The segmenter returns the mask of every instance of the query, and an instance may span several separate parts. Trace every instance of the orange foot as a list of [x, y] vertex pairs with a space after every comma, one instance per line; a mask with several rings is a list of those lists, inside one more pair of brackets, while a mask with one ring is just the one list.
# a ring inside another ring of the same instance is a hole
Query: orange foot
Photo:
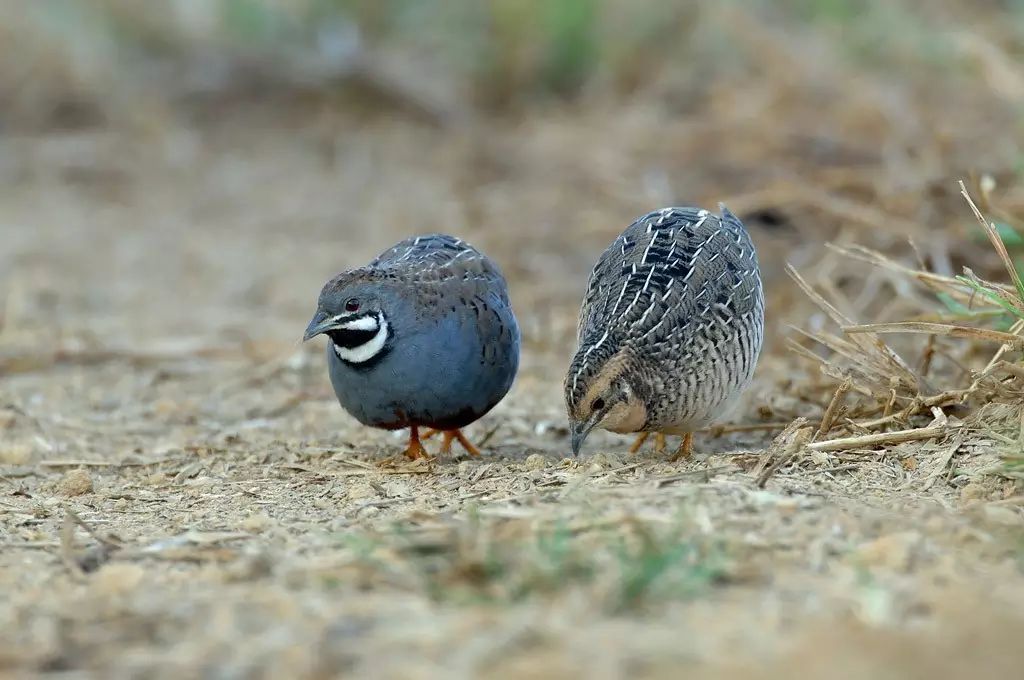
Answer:
[[475, 456], [481, 455], [479, 449], [475, 446], [463, 435], [459, 429], [451, 430], [439, 430], [431, 429], [423, 434], [423, 439], [427, 439], [433, 436], [439, 432], [443, 433], [443, 440], [438, 453], [446, 455], [451, 453], [452, 442], [457, 440], [460, 444], [470, 455]]
[[410, 438], [409, 443], [403, 454], [412, 461], [421, 458], [429, 460], [431, 457], [421, 443], [417, 426], [414, 425], [410, 427]]
[[[644, 432], [639, 435], [630, 448], [628, 453], [633, 454], [637, 453], [648, 438], [650, 434], [649, 432]], [[666, 438], [664, 434], [660, 432], [655, 432], [655, 445], [654, 449], [656, 453], [663, 453], [666, 447]]]
[[683, 438], [682, 442], [676, 452], [668, 461], [672, 462], [689, 459], [692, 454], [692, 443], [693, 437], [692, 433], [686, 433]]

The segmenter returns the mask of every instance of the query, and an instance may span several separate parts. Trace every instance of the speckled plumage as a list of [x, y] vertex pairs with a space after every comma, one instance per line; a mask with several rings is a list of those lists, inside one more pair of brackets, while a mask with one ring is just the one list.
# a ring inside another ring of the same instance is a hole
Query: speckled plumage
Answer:
[[448, 431], [464, 427], [488, 413], [508, 392], [518, 369], [520, 333], [507, 293], [504, 277], [495, 263], [474, 247], [457, 238], [441, 233], [408, 238], [385, 251], [364, 267], [344, 272], [325, 284], [306, 338], [323, 332], [330, 337], [327, 353], [331, 383], [342, 407], [363, 424], [384, 429], [427, 427]]
[[[722, 205], [721, 216], [697, 208], [674, 207], [648, 213], [635, 221], [604, 251], [591, 274], [580, 314], [577, 350], [565, 379], [565, 397], [577, 447], [591, 427], [598, 426], [618, 432], [652, 432], [684, 434], [708, 425], [723, 414], [751, 379], [763, 341], [764, 299], [756, 251], [742, 223]], [[617, 399], [627, 405], [617, 411], [608, 401]], [[594, 406], [594, 402], [608, 410], [602, 418]]]

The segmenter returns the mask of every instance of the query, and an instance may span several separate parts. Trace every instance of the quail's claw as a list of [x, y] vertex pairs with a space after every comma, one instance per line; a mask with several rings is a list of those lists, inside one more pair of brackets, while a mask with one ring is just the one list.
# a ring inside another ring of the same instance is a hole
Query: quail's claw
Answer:
[[446, 455], [450, 454], [453, 441], [457, 440], [464, 449], [472, 456], [480, 456], [481, 454], [478, 448], [471, 443], [461, 432], [460, 430], [445, 431], [443, 432], [444, 438], [439, 452]]
[[417, 442], [411, 442], [404, 451], [404, 455], [411, 460], [416, 460], [421, 458], [429, 460], [432, 458], [420, 442], [416, 441]]
[[666, 436], [660, 432], [656, 432], [655, 435], [655, 444], [654, 449], [656, 453], [660, 454], [664, 452], [666, 448]]
[[420, 458], [431, 459], [432, 457], [428, 454], [426, 450], [422, 445], [418, 432], [418, 429], [415, 425], [410, 427], [410, 438], [409, 443], [403, 454], [412, 461]]
[[693, 437], [692, 433], [686, 433], [683, 438], [682, 442], [676, 452], [668, 461], [672, 462], [689, 459], [692, 454], [692, 441]]
[[470, 442], [458, 429], [454, 430], [440, 430], [431, 428], [425, 431], [420, 437], [422, 441], [430, 438], [439, 433], [443, 434], [443, 440], [438, 453], [444, 455], [450, 455], [453, 441], [458, 441], [463, 448], [472, 456], [477, 456], [481, 455], [479, 449]]

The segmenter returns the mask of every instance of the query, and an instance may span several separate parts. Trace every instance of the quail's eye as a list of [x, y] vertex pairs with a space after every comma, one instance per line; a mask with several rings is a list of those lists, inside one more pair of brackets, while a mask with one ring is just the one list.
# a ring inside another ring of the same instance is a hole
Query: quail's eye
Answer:
[[601, 398], [597, 398], [592, 404], [592, 411], [599, 411], [605, 407], [605, 401]]
[[345, 311], [350, 312], [354, 312], [359, 310], [361, 305], [359, 300], [355, 298], [350, 298], [345, 302], [344, 307]]

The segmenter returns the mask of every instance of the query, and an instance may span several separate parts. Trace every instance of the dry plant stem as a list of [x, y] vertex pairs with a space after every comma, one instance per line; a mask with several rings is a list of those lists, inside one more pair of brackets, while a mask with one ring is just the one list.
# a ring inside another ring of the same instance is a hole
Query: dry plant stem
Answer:
[[[793, 329], [817, 343], [827, 347], [839, 356], [849, 361], [855, 371], [862, 375], [871, 384], [888, 383], [893, 373], [888, 361], [880, 357], [869, 347], [855, 345], [835, 336], [824, 333], [810, 333], [798, 328]], [[809, 359], [818, 363], [825, 374], [840, 380], [845, 378], [834, 364], [827, 359], [817, 355], [788, 339], [790, 348]], [[876, 394], [866, 386], [855, 383], [853, 389], [867, 397], [872, 397]], [[917, 388], [917, 382], [913, 376], [904, 375], [903, 378], [909, 387]]]
[[[1009, 367], [1009, 370], [1019, 377], [1024, 377], [1024, 372], [1019, 372], [1019, 367], [1008, 362], [1002, 361], [1002, 356], [1013, 348], [1010, 345], [1005, 343], [1000, 346], [986, 366], [978, 375], [973, 382], [969, 390], [971, 392], [976, 390], [981, 380], [988, 375], [998, 366], [1003, 364]], [[1024, 327], [1024, 320], [1017, 320], [1011, 327], [1009, 332], [1015, 336], [1019, 336]]]
[[485, 447], [488, 443], [494, 436], [503, 424], [499, 421], [494, 424], [490, 429], [485, 432], [483, 436], [479, 439], [478, 446], [481, 447]]
[[846, 394], [848, 393], [852, 386], [852, 379], [848, 377], [839, 385], [834, 394], [824, 413], [819, 427], [814, 437], [814, 440], [820, 439], [830, 432], [835, 423], [836, 418]]
[[864, 435], [810, 443], [807, 448], [814, 451], [829, 452], [866, 448], [884, 444], [889, 445], [935, 438], [946, 434], [950, 428], [947, 424], [921, 428]]
[[1010, 333], [987, 329], [936, 323], [912, 322], [896, 322], [892, 323], [884, 323], [844, 326], [843, 331], [851, 334], [870, 333], [915, 333], [974, 339], [979, 339], [998, 342], [1010, 345], [1010, 349], [1024, 349], [1024, 339]]
[[927, 378], [929, 372], [930, 372], [932, 361], [935, 355], [935, 348], [936, 336], [933, 335], [928, 337], [927, 343], [921, 358], [919, 371], [922, 377]]
[[760, 460], [754, 471], [759, 476], [769, 467], [775, 455], [779, 450], [783, 449], [795, 431], [806, 424], [807, 420], [805, 417], [799, 417], [787, 425], [786, 428], [775, 437], [765, 452], [760, 458]]
[[965, 432], [962, 428], [956, 435], [952, 444], [949, 445], [934, 470], [925, 481], [922, 490], [929, 491], [936, 481], [945, 471], [953, 457], [964, 441], [965, 436]]
[[907, 407], [896, 413], [885, 416], [868, 421], [852, 422], [856, 427], [865, 430], [871, 430], [892, 422], [901, 421], [905, 421], [909, 416], [913, 415], [921, 409], [924, 405], [920, 400], [916, 400]]
[[887, 416], [891, 414], [896, 402], [897, 398], [897, 393], [895, 389], [889, 389], [889, 397], [887, 401], [883, 410], [883, 417]]
[[793, 459], [803, 448], [810, 436], [810, 428], [805, 428], [807, 418], [798, 418], [782, 433], [776, 438], [763, 462], [764, 468], [757, 477], [755, 483], [759, 488], [763, 488], [776, 471]]
[[964, 303], [969, 302], [974, 292], [962, 282], [955, 278], [924, 271], [915, 270], [898, 263], [879, 252], [862, 246], [856, 245], [846, 247], [830, 243], [825, 246], [834, 252], [844, 256], [871, 264], [919, 281], [930, 290], [947, 292], [958, 301]]
[[1024, 296], [1024, 286], [1017, 271], [995, 226], [987, 221], [981, 213], [967, 191], [962, 179], [959, 183], [961, 194], [968, 203], [977, 220], [981, 224], [993, 245], [1016, 288], [1017, 292]]
[[79, 581], [84, 579], [85, 573], [81, 566], [75, 558], [74, 553], [74, 535], [75, 523], [70, 513], [66, 514], [61, 526], [60, 539], [60, 558], [65, 567], [74, 579]]
[[[871, 376], [872, 373], [882, 376], [894, 377], [919, 390], [925, 386], [920, 378], [900, 356], [874, 336], [863, 338], [856, 335], [850, 337], [849, 342], [839, 338], [831, 337], [827, 339], [813, 334], [805, 333], [810, 337], [849, 358]], [[786, 271], [808, 297], [817, 305], [838, 325], [843, 328], [857, 326], [853, 322], [812, 288], [795, 269], [792, 265], [787, 264]]]

